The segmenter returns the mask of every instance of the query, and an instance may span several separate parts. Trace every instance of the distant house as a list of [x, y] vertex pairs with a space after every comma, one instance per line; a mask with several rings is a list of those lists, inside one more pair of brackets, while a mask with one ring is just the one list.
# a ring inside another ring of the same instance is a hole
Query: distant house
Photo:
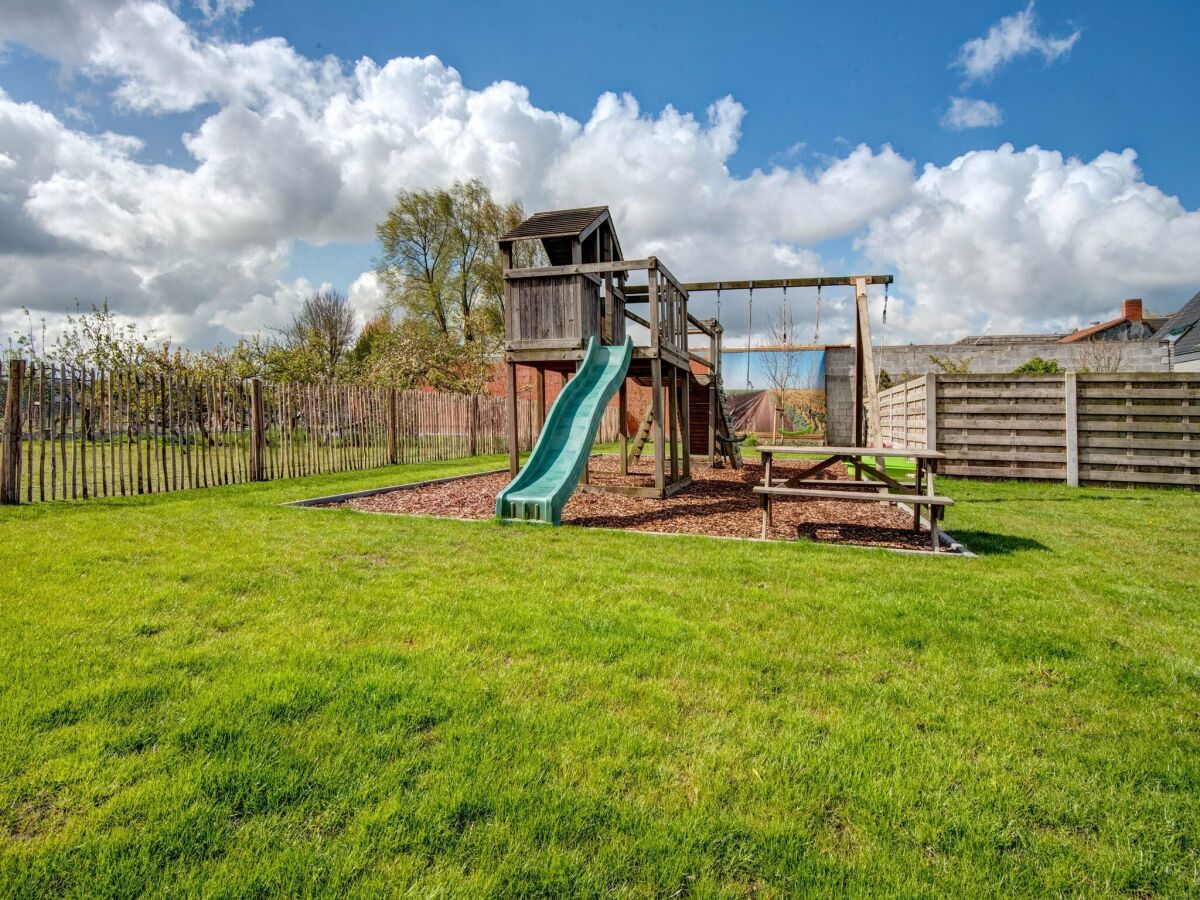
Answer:
[[1156, 340], [1165, 341], [1171, 346], [1172, 370], [1184, 372], [1200, 372], [1200, 293], [1196, 293], [1178, 312], [1168, 318], [1155, 335]]
[[1070, 344], [1088, 340], [1101, 341], [1138, 341], [1149, 340], [1165, 324], [1169, 317], [1144, 317], [1142, 299], [1128, 299], [1123, 301], [1121, 315], [1108, 321], [1094, 324], [1062, 336], [1058, 339], [1058, 343]]
[[1121, 371], [1166, 372], [1172, 370], [1169, 347], [1158, 336], [1170, 317], [1145, 315], [1142, 299], [1123, 300], [1118, 317], [1069, 332], [1034, 334], [988, 334], [966, 337], [952, 344], [886, 345], [877, 349], [876, 358], [892, 378], [947, 370], [948, 364], [975, 373], [1009, 373], [1034, 357], [1055, 362], [1068, 371]]

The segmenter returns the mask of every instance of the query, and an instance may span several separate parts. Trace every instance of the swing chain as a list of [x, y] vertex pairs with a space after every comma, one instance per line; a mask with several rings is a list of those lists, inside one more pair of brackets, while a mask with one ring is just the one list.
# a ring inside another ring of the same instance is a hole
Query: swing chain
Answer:
[[889, 291], [890, 285], [885, 282], [885, 294], [883, 308], [882, 320], [885, 326], [886, 325], [887, 319], [887, 308], [889, 296]]
[[814, 337], [813, 341], [814, 345], [819, 343], [819, 327], [822, 295], [821, 294], [821, 285], [817, 284], [817, 295], [816, 312], [814, 328]]
[[789, 321], [787, 299], [787, 285], [783, 286], [783, 312], [782, 331], [783, 343], [786, 348], [788, 342], [788, 329]]
[[754, 287], [752, 283], [749, 289], [748, 316], [747, 344], [746, 365], [746, 373], [747, 389], [752, 391], [753, 387], [751, 379], [751, 353], [750, 353], [752, 338], [753, 294]]

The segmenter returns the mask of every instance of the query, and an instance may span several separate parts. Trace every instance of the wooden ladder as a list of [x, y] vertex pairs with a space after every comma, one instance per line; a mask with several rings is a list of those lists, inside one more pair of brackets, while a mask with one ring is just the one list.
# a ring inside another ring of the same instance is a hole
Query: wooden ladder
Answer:
[[648, 405], [632, 445], [628, 451], [627, 466], [631, 466], [638, 461], [649, 438], [653, 423], [652, 406]]
[[[713, 375], [717, 379], [715, 394], [717, 402], [718, 433], [724, 432], [725, 436], [733, 439], [736, 435], [733, 421], [729, 411], [728, 405], [723, 386], [723, 380], [718, 376]], [[743, 462], [740, 450], [740, 443], [733, 441], [717, 441], [722, 453], [728, 460], [731, 468], [737, 469], [741, 468]]]

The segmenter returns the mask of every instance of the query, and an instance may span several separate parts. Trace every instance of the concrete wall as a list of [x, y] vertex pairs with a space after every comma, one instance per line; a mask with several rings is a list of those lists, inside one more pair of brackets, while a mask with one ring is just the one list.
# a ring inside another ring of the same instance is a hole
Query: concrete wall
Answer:
[[[964, 359], [971, 374], [1008, 374], [1033, 357], [1057, 361], [1066, 370], [1079, 370], [1086, 367], [1086, 351], [1081, 345], [1031, 341], [1027, 343], [1015, 343], [971, 345], [949, 344], [921, 345], [890, 345], [876, 348], [876, 364], [888, 372], [894, 383], [903, 372], [920, 375], [941, 370], [928, 357]], [[1165, 342], [1147, 342], [1121, 342], [1120, 371], [1139, 372], [1170, 372], [1169, 345]]]
[[854, 350], [850, 347], [832, 347], [825, 350], [825, 377], [827, 414], [826, 441], [830, 446], [847, 446], [853, 443], [853, 382]]
[[[972, 374], [1007, 374], [1034, 356], [1056, 360], [1067, 370], [1077, 370], [1082, 366], [1078, 345], [1038, 341], [979, 346], [951, 344], [916, 345], [891, 345], [876, 348], [876, 364], [887, 371], [895, 382], [902, 372], [924, 374], [941, 370], [928, 357], [965, 359]], [[853, 348], [828, 348], [826, 354], [827, 442], [832, 445], [850, 445], [853, 440]], [[1150, 372], [1166, 372], [1171, 371], [1169, 345], [1165, 342], [1128, 342], [1122, 344], [1121, 371]]]

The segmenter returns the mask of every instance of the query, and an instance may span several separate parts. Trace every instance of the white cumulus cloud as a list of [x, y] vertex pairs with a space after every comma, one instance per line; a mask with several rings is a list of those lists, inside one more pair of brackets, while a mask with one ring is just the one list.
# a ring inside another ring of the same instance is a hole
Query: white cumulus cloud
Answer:
[[1032, 54], [1040, 55], [1049, 64], [1068, 54], [1082, 35], [1077, 29], [1065, 37], [1053, 37], [1042, 34], [1039, 30], [1033, 0], [1022, 10], [1005, 17], [990, 27], [985, 36], [972, 39], [963, 44], [954, 63], [961, 70], [968, 81], [986, 79], [1015, 59]]
[[184, 317], [177, 339], [204, 342], [275, 324], [295, 293], [294, 283], [279, 283], [292, 242], [368, 242], [396, 192], [480, 176], [501, 199], [521, 198], [530, 210], [581, 203], [610, 203], [629, 253], [662, 252], [679, 270], [694, 273], [815, 272], [821, 261], [803, 246], [849, 234], [905, 198], [914, 176], [912, 162], [885, 148], [858, 147], [817, 167], [781, 166], [735, 178], [726, 164], [737, 148], [744, 109], [730, 97], [717, 100], [701, 119], [669, 107], [648, 115], [630, 95], [603, 94], [586, 123], [534, 105], [525, 86], [503, 81], [475, 90], [436, 57], [369, 60], [307, 59], [277, 37], [243, 43], [198, 33], [163, 3], [134, 0], [112, 12], [77, 57], [80, 70], [115, 80], [114, 101], [149, 114], [216, 106], [183, 141], [191, 166], [151, 165], [138, 161], [140, 142], [129, 136], [90, 134], [70, 127], [42, 108], [0, 95], [0, 133], [7, 158], [0, 215], [15, 226], [5, 237], [11, 253], [0, 281], [0, 304], [30, 303], [42, 310], [105, 299], [137, 316], [165, 310]]
[[[367, 243], [397, 192], [479, 176], [501, 200], [520, 198], [529, 210], [588, 204], [611, 205], [628, 256], [658, 254], [684, 279], [796, 275], [862, 266], [893, 267], [898, 279], [889, 335], [949, 336], [979, 329], [989, 320], [1036, 328], [1043, 319], [1093, 318], [1121, 295], [1191, 296], [1200, 278], [1199, 215], [1144, 181], [1131, 151], [1081, 162], [1041, 149], [981, 151], [924, 171], [889, 146], [860, 145], [812, 166], [793, 153], [747, 175], [730, 172], [746, 111], [733, 97], [717, 98], [700, 116], [673, 108], [645, 111], [631, 94], [604, 93], [585, 121], [534, 105], [526, 87], [506, 80], [474, 88], [437, 57], [347, 60], [305, 57], [279, 38], [237, 42], [184, 22], [172, 6], [152, 0], [87, 4], [23, 2], [0, 22], [0, 39], [23, 41], [113, 90], [112, 103], [145, 114], [201, 109], [197, 126], [181, 138], [188, 160], [177, 164], [148, 163], [137, 137], [90, 131], [0, 92], [0, 324], [11, 330], [25, 304], [42, 317], [105, 299], [124, 314], [169, 330], [176, 340], [201, 345], [284, 324], [314, 283], [288, 274], [292, 244]], [[820, 322], [824, 339], [847, 337], [847, 298], [827, 290]], [[369, 271], [347, 288], [361, 316], [380, 301], [379, 285]], [[726, 297], [722, 312], [730, 334], [741, 336], [749, 318], [744, 298]], [[782, 297], [765, 291], [754, 298], [756, 331]], [[805, 334], [812, 323], [812, 295], [791, 295]], [[856, 241], [868, 260], [839, 258], [827, 248]], [[211, 3], [200, 12], [233, 16], [243, 4]], [[698, 315], [713, 313], [709, 296], [693, 304]]]
[[1001, 110], [993, 103], [979, 99], [956, 97], [950, 97], [951, 103], [941, 121], [942, 127], [951, 130], [962, 130], [983, 127], [992, 127], [1000, 125], [1003, 120]]
[[927, 165], [915, 184], [910, 201], [870, 225], [861, 245], [871, 258], [900, 272], [905, 296], [897, 315], [897, 327], [923, 336], [956, 337], [990, 325], [995, 333], [1039, 331], [1049, 324], [1067, 328], [1113, 315], [1123, 297], [1144, 296], [1154, 305], [1169, 311], [1200, 279], [1200, 212], [1185, 210], [1177, 199], [1144, 181], [1133, 151], [1103, 153], [1088, 162], [1036, 147], [1018, 151], [1007, 143], [996, 150], [971, 152], [942, 167]]

